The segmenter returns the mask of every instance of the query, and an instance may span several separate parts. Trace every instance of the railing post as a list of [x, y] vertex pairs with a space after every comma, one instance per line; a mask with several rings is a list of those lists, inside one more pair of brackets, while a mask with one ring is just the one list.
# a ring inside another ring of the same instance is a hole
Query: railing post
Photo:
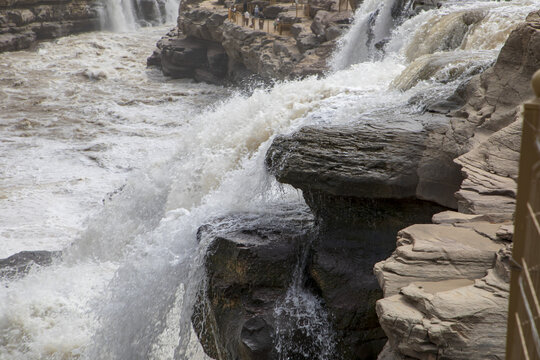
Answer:
[[[516, 210], [515, 215], [512, 259], [514, 265], [511, 271], [511, 281], [508, 318], [506, 360], [540, 359], [539, 352], [536, 347], [535, 342], [531, 337], [535, 331], [536, 323], [534, 319], [528, 320], [526, 312], [527, 299], [523, 297], [524, 292], [522, 279], [529, 270], [522, 267], [527, 266], [538, 267], [540, 263], [540, 234], [532, 231], [531, 224], [538, 219], [536, 214], [540, 209], [534, 209], [531, 215], [531, 198], [533, 205], [537, 202], [536, 197], [540, 196], [538, 188], [539, 179], [540, 149], [540, 70], [533, 75], [532, 86], [535, 93], [535, 99], [523, 104], [523, 119]], [[539, 281], [532, 287], [538, 293]]]

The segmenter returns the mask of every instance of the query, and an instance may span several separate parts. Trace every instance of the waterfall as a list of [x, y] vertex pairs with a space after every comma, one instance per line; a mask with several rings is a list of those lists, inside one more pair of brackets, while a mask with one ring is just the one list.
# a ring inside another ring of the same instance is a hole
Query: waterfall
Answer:
[[302, 250], [297, 263], [291, 284], [284, 298], [274, 306], [274, 314], [276, 319], [275, 340], [275, 346], [280, 360], [296, 359], [331, 360], [336, 358], [336, 339], [326, 311], [322, 306], [321, 299], [316, 296], [305, 287], [306, 276], [304, 274], [310, 248], [310, 244], [306, 244]]
[[334, 55], [331, 61], [331, 68], [335, 71], [345, 69], [351, 65], [368, 60], [375, 60], [381, 58], [381, 50], [385, 42], [389, 40], [392, 28], [401, 20], [403, 16], [408, 14], [413, 1], [409, 0], [405, 2], [402, 0], [365, 0], [356, 11], [351, 29], [341, 38], [338, 44], [338, 50]]
[[[3, 213], [0, 235], [14, 253], [24, 241], [37, 241], [36, 250], [62, 239], [55, 249], [64, 248], [63, 259], [46, 268], [35, 268], [22, 279], [0, 279], [0, 358], [10, 360], [39, 359], [168, 359], [204, 359], [190, 323], [196, 290], [205, 277], [201, 269], [206, 243], [197, 241], [197, 228], [223, 214], [270, 211], [278, 204], [303, 201], [302, 195], [289, 186], [279, 185], [265, 170], [264, 157], [275, 135], [291, 133], [303, 126], [372, 124], [381, 128], [392, 118], [403, 129], [421, 129], [420, 115], [410, 101], [441, 101], [477, 71], [491, 63], [512, 27], [538, 6], [538, 1], [457, 1], [397, 22], [393, 8], [408, 8], [397, 0], [365, 0], [334, 58], [335, 72], [325, 77], [277, 83], [272, 87], [247, 94], [187, 81], [167, 79], [140, 64], [164, 29], [143, 28], [128, 35], [104, 32], [75, 35], [41, 44], [38, 51], [0, 54], [0, 70], [3, 74], [0, 105], [11, 110], [2, 115], [7, 142], [0, 144], [0, 164], [5, 172], [1, 201]], [[275, 314], [306, 325], [302, 337], [313, 341], [306, 345], [322, 359], [331, 357], [335, 339], [320, 300], [303, 287], [303, 276], [297, 273], [283, 301], [275, 306]], [[141, 8], [161, 19], [174, 20], [178, 3], [174, 0], [162, 1], [108, 0], [103, 12], [104, 24], [115, 30], [127, 30], [153, 22], [141, 17]], [[283, 321], [276, 330], [277, 347], [285, 354], [298, 350], [288, 339], [291, 324]], [[107, 75], [95, 80], [85, 76], [89, 68]], [[456, 13], [483, 15], [471, 18]]]
[[157, 25], [167, 23], [174, 23], [176, 20], [180, 0], [109, 0], [104, 3], [104, 8], [101, 14], [101, 23], [103, 28], [121, 32], [131, 31], [141, 26], [146, 26]]

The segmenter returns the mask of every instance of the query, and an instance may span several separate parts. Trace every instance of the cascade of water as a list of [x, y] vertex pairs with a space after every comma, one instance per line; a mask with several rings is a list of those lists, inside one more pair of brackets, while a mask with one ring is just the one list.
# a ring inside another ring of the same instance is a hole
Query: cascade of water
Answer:
[[102, 27], [115, 31], [131, 31], [140, 26], [157, 25], [165, 23], [172, 23], [176, 20], [179, 4], [179, 0], [110, 0], [105, 2], [104, 6], [104, 10], [101, 15], [101, 19]]
[[380, 58], [381, 50], [387, 40], [388, 41], [392, 29], [399, 21], [403, 14], [407, 14], [412, 3], [411, 0], [406, 1], [400, 0], [386, 0], [382, 1], [372, 0], [365, 0], [355, 13], [354, 21], [350, 29], [340, 40], [338, 46], [338, 50], [331, 59], [331, 68], [335, 71], [345, 69], [354, 64], [369, 60], [375, 60]]
[[322, 305], [321, 300], [306, 288], [304, 284], [306, 279], [304, 273], [309, 251], [310, 244], [306, 244], [300, 255], [295, 270], [292, 282], [283, 300], [275, 304], [274, 315], [276, 319], [275, 337], [275, 346], [280, 360], [297, 359], [331, 360], [336, 358], [336, 345], [334, 333], [328, 319], [328, 315]]
[[110, 29], [114, 31], [127, 31], [135, 29], [135, 11], [132, 2], [129, 0], [113, 0], [105, 2], [105, 11], [103, 15], [102, 22], [102, 26]]

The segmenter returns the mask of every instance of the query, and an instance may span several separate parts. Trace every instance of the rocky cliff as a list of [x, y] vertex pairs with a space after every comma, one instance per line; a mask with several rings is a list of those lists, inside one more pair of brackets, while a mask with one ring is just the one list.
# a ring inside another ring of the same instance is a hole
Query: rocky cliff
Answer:
[[0, 52], [24, 49], [32, 46], [39, 40], [56, 38], [74, 33], [95, 30], [100, 27], [99, 10], [102, 5], [98, 0], [57, 0], [53, 1], [31, 0], [1, 0], [0, 5]]
[[[292, 134], [276, 137], [267, 154], [266, 166], [277, 180], [300, 189], [314, 216], [312, 230], [304, 234], [311, 244], [303, 270], [304, 289], [320, 299], [336, 337], [335, 354], [340, 359], [373, 359], [385, 340], [379, 325], [389, 339], [378, 360], [405, 359], [503, 359], [504, 353], [509, 270], [520, 137], [518, 105], [532, 95], [529, 85], [533, 72], [540, 67], [539, 40], [539, 13], [533, 13], [511, 33], [494, 65], [459, 88], [454, 96], [465, 105], [448, 115], [424, 114], [430, 120], [407, 123], [406, 119], [385, 118], [377, 122], [359, 118], [353, 126], [304, 127]], [[222, 316], [210, 326], [199, 326], [198, 332], [207, 353], [233, 359], [275, 359], [275, 353], [266, 350], [275, 347], [275, 302], [287, 292], [285, 282], [271, 283], [279, 277], [271, 271], [260, 271], [256, 280], [247, 276], [258, 261], [255, 255], [245, 255], [241, 261], [223, 262], [218, 266], [208, 265], [211, 279], [227, 279], [227, 283], [208, 282], [203, 292], [220, 295], [206, 302], [205, 312]], [[227, 243], [236, 255], [245, 250], [256, 255], [258, 246], [268, 246], [267, 241], [294, 249], [289, 233], [273, 228], [271, 237], [259, 235], [247, 245], [241, 235], [227, 236]], [[232, 341], [219, 338], [229, 330], [240, 335]], [[233, 287], [242, 283], [242, 299], [238, 299]], [[269, 285], [257, 296], [260, 280]], [[292, 273], [290, 264], [283, 267], [285, 273]], [[281, 254], [279, 264], [291, 257]], [[254, 237], [256, 229], [244, 231]], [[225, 236], [217, 235], [217, 244]], [[301, 345], [306, 337], [298, 336]]]
[[[255, 28], [245, 27], [228, 20], [228, 8], [204, 1], [202, 2], [183, 2], [178, 20], [178, 32], [174, 32], [158, 42], [158, 48], [148, 60], [148, 65], [160, 65], [165, 75], [176, 77], [191, 77], [201, 81], [220, 83], [226, 80], [240, 81], [252, 75], [267, 80], [280, 79], [317, 74], [321, 75], [327, 68], [326, 60], [335, 48], [335, 36], [329, 41], [323, 33], [316, 36], [310, 29], [311, 19], [305, 17], [297, 18], [295, 9], [290, 3], [271, 6], [263, 1], [267, 21], [271, 21], [278, 16], [288, 22], [291, 31], [283, 35], [273, 31], [269, 33]], [[349, 12], [337, 18], [325, 19], [323, 27], [333, 24], [344, 24], [336, 34], [340, 34], [350, 21], [353, 14]], [[334, 2], [330, 1], [323, 6], [331, 7]], [[193, 54], [198, 54], [195, 62]], [[274, 26], [268, 23], [265, 28]]]
[[539, 42], [540, 38], [539, 12], [534, 12], [511, 33], [493, 67], [472, 79], [465, 89], [466, 104], [452, 115], [452, 130], [444, 134], [462, 154], [454, 161], [461, 166], [464, 179], [456, 195], [461, 213], [444, 213], [433, 217], [434, 225], [416, 225], [398, 232], [397, 249], [390, 258], [375, 265], [375, 272], [386, 296], [376, 304], [379, 320], [389, 338], [388, 344], [378, 360], [417, 359], [460, 359], [483, 358], [504, 359], [509, 285], [509, 261], [513, 228], [511, 220], [514, 212], [521, 131], [521, 120], [518, 113], [519, 105], [533, 95], [530, 83], [531, 76], [540, 66]]

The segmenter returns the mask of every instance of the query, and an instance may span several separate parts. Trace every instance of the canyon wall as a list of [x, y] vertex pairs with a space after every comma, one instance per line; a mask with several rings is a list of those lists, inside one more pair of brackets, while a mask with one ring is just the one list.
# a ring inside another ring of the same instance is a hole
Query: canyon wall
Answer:
[[102, 6], [100, 2], [95, 0], [59, 0], [51, 1], [29, 0], [3, 0], [0, 4], [0, 52], [19, 50], [32, 47], [38, 40], [51, 39], [75, 33], [100, 29], [100, 18], [99, 13]]

